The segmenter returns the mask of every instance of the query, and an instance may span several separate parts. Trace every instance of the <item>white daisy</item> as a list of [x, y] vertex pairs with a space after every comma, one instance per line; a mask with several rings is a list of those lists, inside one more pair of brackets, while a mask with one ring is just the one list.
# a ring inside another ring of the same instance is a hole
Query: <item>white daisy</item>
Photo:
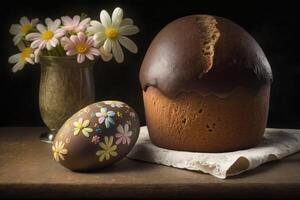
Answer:
[[12, 69], [13, 72], [16, 72], [23, 69], [26, 63], [34, 64], [34, 58], [33, 49], [30, 47], [24, 47], [26, 46], [22, 43], [24, 42], [21, 42], [17, 44], [18, 49], [22, 52], [19, 53], [9, 57], [8, 62], [12, 64], [16, 63], [15, 64]]
[[51, 50], [54, 47], [59, 44], [59, 38], [63, 36], [65, 32], [65, 30], [63, 29], [59, 29], [61, 22], [58, 18], [54, 21], [53, 22], [50, 18], [46, 18], [45, 22], [47, 26], [46, 28], [43, 24], [38, 24], [37, 27], [39, 33], [31, 33], [27, 35], [26, 36], [26, 40], [33, 41], [31, 44], [31, 47], [38, 50], [39, 51], [45, 48], [46, 46], [47, 50]]
[[[130, 39], [127, 36], [135, 34], [139, 32], [138, 26], [133, 25], [133, 20], [129, 18], [123, 19], [123, 10], [118, 7], [114, 9], [112, 15], [112, 19], [105, 9], [100, 12], [100, 19], [101, 23], [94, 20], [90, 22], [91, 26], [87, 30], [90, 34], [94, 34], [95, 46], [99, 47], [102, 46], [104, 51], [108, 54], [112, 53], [118, 63], [124, 62], [124, 55], [120, 44], [133, 53], [137, 53], [138, 49], [135, 43]], [[101, 47], [100, 50], [101, 53]]]
[[62, 28], [66, 30], [68, 33], [72, 34], [80, 32], [84, 32], [89, 25], [90, 20], [91, 20], [90, 18], [86, 18], [81, 21], [80, 22], [80, 17], [79, 15], [75, 15], [72, 20], [72, 17], [66, 16], [61, 17], [63, 26]]
[[22, 17], [20, 20], [20, 24], [15, 24], [11, 25], [10, 30], [9, 29], [10, 34], [15, 35], [13, 39], [14, 44], [16, 45], [21, 41], [23, 37], [31, 31], [35, 27], [39, 20], [37, 18], [30, 21], [27, 17]]

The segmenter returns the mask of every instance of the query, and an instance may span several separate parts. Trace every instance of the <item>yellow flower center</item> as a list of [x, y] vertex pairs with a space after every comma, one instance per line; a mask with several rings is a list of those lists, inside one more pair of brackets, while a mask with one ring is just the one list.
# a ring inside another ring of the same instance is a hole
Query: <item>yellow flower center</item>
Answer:
[[21, 28], [21, 32], [25, 34], [26, 34], [32, 29], [32, 25], [30, 24], [24, 24]]
[[31, 56], [29, 55], [31, 55], [33, 51], [32, 48], [28, 47], [29, 48], [24, 48], [21, 53], [21, 59], [24, 60], [29, 57]]
[[54, 36], [54, 32], [52, 31], [46, 31], [42, 33], [42, 39], [45, 40], [49, 40]]
[[107, 112], [104, 112], [103, 115], [106, 119], [108, 116]]
[[83, 54], [87, 51], [87, 47], [86, 44], [82, 43], [78, 43], [75, 48], [78, 53]]
[[115, 39], [118, 35], [119, 33], [118, 29], [114, 28], [107, 28], [105, 31], [106, 36], [111, 39]]
[[68, 32], [72, 34], [75, 33], [75, 26], [71, 26], [67, 27]]
[[83, 129], [84, 128], [82, 124], [79, 123], [77, 128], [79, 129]]

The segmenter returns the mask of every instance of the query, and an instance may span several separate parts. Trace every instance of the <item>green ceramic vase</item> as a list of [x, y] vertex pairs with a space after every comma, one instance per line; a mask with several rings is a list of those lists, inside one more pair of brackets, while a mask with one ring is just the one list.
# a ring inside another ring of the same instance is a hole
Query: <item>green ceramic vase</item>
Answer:
[[79, 110], [84, 107], [94, 102], [95, 98], [95, 92], [93, 70], [94, 61], [87, 60], [81, 64], [77, 63], [76, 57], [66, 57], [42, 56], [40, 59], [41, 71], [39, 95], [39, 106], [42, 119], [49, 129], [50, 131], [41, 135], [41, 140], [45, 142], [52, 143], [56, 133], [66, 120]]

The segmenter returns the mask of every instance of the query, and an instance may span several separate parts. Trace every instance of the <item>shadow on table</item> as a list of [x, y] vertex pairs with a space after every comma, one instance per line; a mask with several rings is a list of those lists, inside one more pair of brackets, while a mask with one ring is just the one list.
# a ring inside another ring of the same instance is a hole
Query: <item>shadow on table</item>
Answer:
[[78, 172], [80, 173], [84, 173], [88, 174], [93, 173], [100, 173], [98, 174], [105, 173], [111, 173], [130, 172], [134, 172], [141, 171], [150, 170], [155, 166], [144, 163], [146, 162], [141, 162], [133, 160], [129, 160], [128, 158], [125, 158], [120, 161], [112, 165], [108, 166], [104, 168], [99, 169], [85, 172]]

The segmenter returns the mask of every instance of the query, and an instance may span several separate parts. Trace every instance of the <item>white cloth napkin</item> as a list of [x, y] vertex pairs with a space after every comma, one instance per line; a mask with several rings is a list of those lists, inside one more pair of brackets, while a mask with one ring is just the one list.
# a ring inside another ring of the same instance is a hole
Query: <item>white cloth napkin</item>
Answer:
[[236, 175], [255, 168], [262, 164], [272, 160], [280, 159], [296, 152], [300, 150], [300, 130], [286, 129], [279, 129], [267, 128], [264, 135], [263, 141], [256, 147], [244, 150], [222, 153], [200, 153], [170, 150], [158, 147], [152, 144], [149, 137], [147, 127], [141, 127], [139, 139], [133, 149], [127, 157], [132, 159], [145, 161], [189, 170], [200, 171], [207, 173], [219, 178], [224, 179], [229, 176]]

